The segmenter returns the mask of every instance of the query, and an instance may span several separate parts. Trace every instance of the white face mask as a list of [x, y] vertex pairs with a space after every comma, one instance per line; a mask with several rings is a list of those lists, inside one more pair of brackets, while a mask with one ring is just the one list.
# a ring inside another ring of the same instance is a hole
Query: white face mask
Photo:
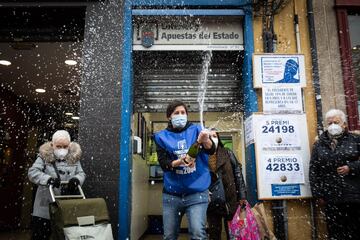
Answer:
[[217, 149], [219, 140], [218, 138], [212, 138], [213, 143], [214, 141], [215, 149]]
[[334, 123], [330, 125], [329, 124], [327, 131], [328, 129], [328, 132], [332, 135], [338, 135], [342, 133], [343, 132], [343, 128], [339, 125]]
[[64, 149], [62, 148], [60, 149], [56, 149], [54, 150], [54, 154], [58, 159], [63, 160], [68, 153], [68, 149]]
[[176, 115], [172, 117], [171, 122], [173, 127], [176, 128], [180, 128], [180, 129], [185, 127], [187, 122], [187, 115]]

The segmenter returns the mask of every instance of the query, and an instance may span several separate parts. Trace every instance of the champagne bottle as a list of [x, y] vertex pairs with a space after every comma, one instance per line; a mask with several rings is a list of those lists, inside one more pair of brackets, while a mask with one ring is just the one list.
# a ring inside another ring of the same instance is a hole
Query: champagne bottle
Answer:
[[200, 143], [196, 141], [194, 144], [192, 144], [187, 153], [187, 155], [188, 155], [192, 158], [196, 158], [196, 157], [200, 150]]

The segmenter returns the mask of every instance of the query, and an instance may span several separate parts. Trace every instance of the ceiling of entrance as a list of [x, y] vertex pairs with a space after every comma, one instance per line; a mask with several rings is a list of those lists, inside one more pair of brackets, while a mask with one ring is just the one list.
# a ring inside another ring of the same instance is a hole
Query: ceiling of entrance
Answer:
[[[2, 88], [5, 88], [15, 93], [14, 94], [30, 103], [58, 103], [79, 101], [81, 49], [84, 31], [85, 17], [85, 7], [46, 7], [36, 6], [8, 7], [0, 5], [0, 60], [10, 61], [11, 65], [8, 66], [0, 65], [0, 83]], [[74, 60], [78, 62], [77, 64], [72, 66], [65, 64], [65, 60]], [[34, 91], [38, 88], [45, 89], [46, 93], [38, 93]]]
[[[0, 80], [1, 86], [13, 92], [18, 96], [31, 103], [41, 102], [60, 103], [65, 103], [79, 100], [80, 81], [80, 70], [81, 52], [82, 42], [45, 42], [31, 43], [27, 43], [0, 43], [0, 60], [6, 60], [12, 63], [8, 66], [0, 65]], [[77, 60], [78, 64], [72, 66], [65, 64], [65, 60]], [[34, 91], [38, 88], [46, 89], [46, 93], [38, 93]]]

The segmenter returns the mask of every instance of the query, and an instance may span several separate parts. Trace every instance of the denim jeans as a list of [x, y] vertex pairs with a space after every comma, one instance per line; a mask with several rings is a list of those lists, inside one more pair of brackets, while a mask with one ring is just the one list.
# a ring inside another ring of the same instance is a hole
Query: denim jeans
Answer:
[[203, 191], [205, 192], [201, 192], [183, 196], [176, 196], [165, 193], [163, 193], [163, 214], [164, 236], [164, 240], [175, 240], [178, 238], [182, 216], [185, 214], [187, 215], [189, 226], [189, 232], [191, 239], [195, 240], [202, 240], [207, 239], [206, 228], [206, 213], [208, 205], [209, 199], [208, 190]]

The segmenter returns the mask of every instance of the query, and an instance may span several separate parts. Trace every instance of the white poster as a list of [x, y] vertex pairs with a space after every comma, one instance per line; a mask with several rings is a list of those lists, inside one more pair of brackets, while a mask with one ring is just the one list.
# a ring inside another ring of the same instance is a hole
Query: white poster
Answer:
[[283, 86], [271, 85], [267, 85], [262, 87], [263, 113], [299, 113], [303, 112], [303, 105], [301, 91], [301, 87], [297, 86]]
[[304, 173], [303, 162], [301, 156], [297, 154], [286, 154], [278, 155], [268, 154], [264, 154], [261, 159], [262, 163], [261, 165], [262, 167], [261, 171], [263, 172], [264, 180], [269, 183], [286, 184], [303, 184], [305, 181], [304, 177]]
[[244, 122], [245, 141], [245, 143], [246, 147], [253, 143], [254, 143], [254, 139], [253, 124], [253, 120], [252, 115], [247, 118], [246, 119]]
[[307, 123], [300, 123], [296, 117], [298, 115], [263, 115], [263, 118], [258, 118], [254, 126], [256, 126], [256, 136], [261, 139], [261, 146], [259, 146], [262, 151], [270, 151], [293, 150], [301, 150], [301, 140], [300, 136], [301, 126]]
[[287, 85], [306, 87], [305, 68], [304, 55], [295, 54], [291, 54], [286, 55], [282, 54], [253, 54], [253, 65], [254, 87], [259, 88], [269, 84], [278, 85]]
[[253, 126], [255, 146], [257, 183], [258, 191], [258, 198], [262, 200], [302, 198], [311, 197], [310, 185], [308, 177], [309, 171], [310, 152], [308, 138], [306, 114], [274, 114], [270, 115], [262, 114], [253, 114]]

